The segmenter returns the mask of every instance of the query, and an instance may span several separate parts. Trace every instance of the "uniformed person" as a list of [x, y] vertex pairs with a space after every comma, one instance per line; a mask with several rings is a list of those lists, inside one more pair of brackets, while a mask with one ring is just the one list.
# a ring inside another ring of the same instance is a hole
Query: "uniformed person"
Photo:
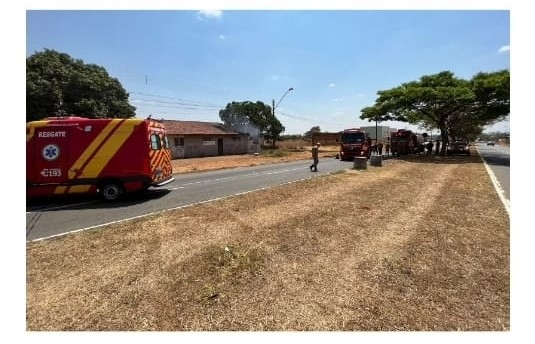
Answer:
[[319, 152], [320, 142], [317, 142], [315, 146], [312, 147], [312, 156], [313, 162], [311, 166], [310, 164], [310, 170], [316, 172], [317, 172], [317, 167], [319, 160]]

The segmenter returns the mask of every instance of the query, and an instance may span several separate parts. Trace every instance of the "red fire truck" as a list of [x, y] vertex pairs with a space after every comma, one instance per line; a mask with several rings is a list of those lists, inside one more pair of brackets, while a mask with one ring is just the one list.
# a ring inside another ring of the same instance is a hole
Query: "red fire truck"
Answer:
[[340, 132], [340, 159], [343, 161], [350, 161], [357, 157], [365, 157], [369, 158], [371, 153], [370, 142], [368, 138], [368, 134], [364, 131], [360, 130], [360, 128], [349, 128], [351, 129], [346, 129]]
[[88, 193], [100, 194], [103, 198], [110, 201], [117, 200], [122, 194], [144, 190], [151, 186], [159, 187], [173, 181], [170, 147], [164, 125], [157, 121], [149, 119], [91, 119], [80, 117], [50, 117], [42, 120], [27, 123], [26, 128], [27, 153], [26, 151], [27, 197]]
[[422, 135], [415, 133], [410, 130], [404, 129], [400, 129], [396, 131], [391, 133], [390, 141], [391, 145], [391, 154], [394, 156], [406, 155], [415, 153], [422, 152], [424, 148], [423, 144], [424, 140]]

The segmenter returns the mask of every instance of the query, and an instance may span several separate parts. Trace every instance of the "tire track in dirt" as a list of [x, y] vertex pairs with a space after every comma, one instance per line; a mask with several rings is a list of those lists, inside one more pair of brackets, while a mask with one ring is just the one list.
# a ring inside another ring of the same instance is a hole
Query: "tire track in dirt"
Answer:
[[[369, 171], [348, 170], [346, 174], [352, 174], [352, 179], [349, 184], [345, 174], [332, 175], [317, 179], [298, 182], [280, 187], [278, 191], [280, 201], [274, 204], [272, 199], [263, 199], [259, 193], [244, 195], [244, 198], [225, 199], [230, 202], [229, 220], [236, 221], [241, 224], [247, 233], [262, 231], [284, 227], [289, 223], [298, 222], [314, 213], [321, 212], [323, 205], [333, 205], [342, 200], [354, 197], [358, 192], [367, 193], [378, 184], [386, 183], [400, 173], [405, 173], [413, 167], [409, 164], [405, 164], [395, 161], [391, 163], [396, 169], [383, 168], [383, 170]], [[284, 201], [291, 197], [291, 204]], [[310, 193], [311, 188], [315, 193]], [[301, 185], [307, 185], [304, 189]]]
[[[456, 165], [439, 165], [431, 171], [420, 171], [416, 165], [402, 163], [391, 170], [376, 171], [372, 174], [362, 174], [356, 184], [343, 186], [347, 181], [344, 176], [336, 183], [313, 188], [324, 193], [321, 204], [309, 197], [301, 199], [302, 203], [298, 210], [292, 209], [293, 219], [287, 219], [290, 224], [285, 226], [276, 219], [262, 224], [256, 231], [260, 236], [262, 231], [274, 231], [270, 236], [278, 238], [269, 242], [273, 251], [269, 253], [271, 265], [268, 272], [265, 285], [257, 291], [253, 291], [254, 311], [270, 314], [270, 320], [258, 325], [260, 330], [287, 329], [297, 328], [311, 330], [344, 328], [360, 317], [372, 319], [375, 311], [372, 300], [361, 300], [360, 294], [376, 293], [374, 275], [380, 272], [385, 257], [394, 262], [397, 255], [403, 255], [406, 244], [417, 231], [420, 222], [432, 208]], [[374, 198], [373, 188], [386, 187], [391, 184], [393, 195], [411, 193], [411, 199], [426, 199], [422, 202], [397, 204], [399, 211], [393, 217], [377, 208], [356, 205], [369, 211], [349, 215], [338, 222], [327, 215], [333, 204], [350, 211], [360, 200], [354, 197], [356, 189], [369, 203], [386, 202], [387, 209], [400, 201], [395, 196], [388, 200]], [[307, 228], [307, 218], [311, 212], [316, 214], [325, 213], [324, 222], [313, 228]], [[309, 319], [316, 318], [315, 325], [291, 323], [279, 324], [276, 318]], [[412, 189], [397, 180], [409, 179], [422, 180], [425, 176], [424, 188]], [[275, 214], [282, 214], [287, 204], [282, 204]], [[371, 230], [367, 232], [358, 232], [359, 224]], [[240, 221], [250, 223], [241, 216]], [[244, 309], [242, 315], [248, 314], [248, 310]], [[321, 205], [330, 205], [324, 210]], [[317, 295], [322, 295], [321, 299], [317, 300]], [[374, 221], [381, 225], [373, 226]], [[325, 318], [325, 312], [331, 315]], [[333, 221], [336, 227], [333, 231]]]
[[442, 165], [438, 172], [433, 174], [431, 179], [427, 178], [426, 183], [421, 184], [425, 187], [414, 190], [413, 198], [415, 202], [410, 203], [393, 217], [390, 217], [387, 221], [383, 223], [383, 227], [372, 237], [366, 242], [362, 244], [371, 252], [378, 256], [388, 256], [397, 254], [401, 248], [405, 246], [408, 240], [416, 233], [416, 229], [420, 227], [420, 223], [427, 214], [432, 211], [432, 207], [436, 205], [437, 201], [443, 189], [447, 182], [448, 178], [456, 167], [456, 165]]

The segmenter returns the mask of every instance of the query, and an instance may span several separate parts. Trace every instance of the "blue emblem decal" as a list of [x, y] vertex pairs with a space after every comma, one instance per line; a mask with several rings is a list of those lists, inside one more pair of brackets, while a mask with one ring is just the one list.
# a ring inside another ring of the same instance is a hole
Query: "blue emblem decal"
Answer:
[[44, 147], [42, 153], [43, 158], [48, 161], [52, 161], [56, 160], [59, 156], [60, 154], [60, 150], [58, 146], [54, 144], [49, 144]]

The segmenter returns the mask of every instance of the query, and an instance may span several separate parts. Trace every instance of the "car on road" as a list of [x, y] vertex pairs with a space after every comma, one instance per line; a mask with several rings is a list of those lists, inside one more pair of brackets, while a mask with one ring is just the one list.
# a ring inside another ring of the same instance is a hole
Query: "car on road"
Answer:
[[495, 145], [494, 141], [488, 141], [487, 144], [487, 146], [494, 146]]
[[470, 151], [468, 143], [463, 141], [458, 141], [456, 142], [450, 143], [447, 145], [446, 154], [449, 155], [453, 155], [457, 154], [470, 156]]

